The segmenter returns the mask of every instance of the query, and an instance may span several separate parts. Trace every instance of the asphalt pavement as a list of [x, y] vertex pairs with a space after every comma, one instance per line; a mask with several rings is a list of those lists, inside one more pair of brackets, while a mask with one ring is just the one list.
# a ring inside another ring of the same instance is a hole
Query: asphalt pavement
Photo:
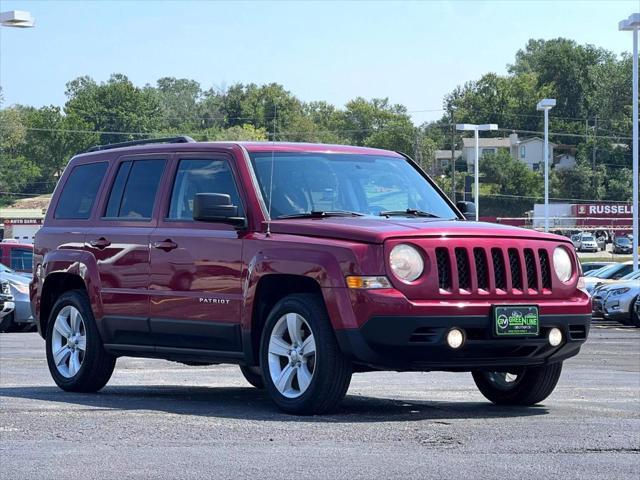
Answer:
[[340, 413], [319, 417], [295, 417], [279, 413], [264, 393], [247, 385], [236, 366], [191, 367], [161, 360], [121, 358], [109, 384], [98, 394], [77, 394], [61, 392], [49, 377], [44, 354], [44, 343], [36, 333], [0, 334], [0, 479], [61, 479], [205, 478], [358, 479], [363, 478], [506, 479], [524, 478], [547, 479], [627, 479], [640, 477], [640, 330], [601, 322], [596, 324], [580, 355], [567, 361], [557, 389], [542, 405], [530, 408], [495, 407], [483, 399], [468, 373], [368, 373], [355, 375]]

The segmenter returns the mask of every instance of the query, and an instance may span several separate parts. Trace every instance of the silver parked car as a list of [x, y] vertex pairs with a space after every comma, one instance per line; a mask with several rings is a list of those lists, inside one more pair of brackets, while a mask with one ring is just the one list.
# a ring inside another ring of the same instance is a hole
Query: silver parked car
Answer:
[[29, 293], [29, 284], [31, 279], [30, 275], [16, 272], [0, 263], [0, 282], [8, 284], [9, 293], [13, 298], [14, 310], [3, 318], [0, 324], [0, 331], [8, 331], [11, 327], [16, 326], [26, 327], [29, 325], [35, 325], [35, 321], [31, 309]]
[[10, 288], [8, 282], [4, 282], [0, 281], [0, 332], [3, 331], [3, 324], [8, 323], [7, 319], [14, 309], [15, 305], [13, 301], [13, 298], [10, 293]]
[[597, 270], [588, 272], [584, 277], [586, 290], [589, 294], [593, 295], [596, 288], [602, 286], [612, 283], [614, 283], [626, 275], [630, 274], [633, 270], [633, 264], [630, 262], [616, 263]]
[[634, 309], [635, 303], [640, 295], [640, 270], [629, 274], [616, 282], [601, 286], [595, 290], [593, 300], [593, 306], [594, 314], [600, 314], [606, 319], [614, 320], [640, 327], [640, 322], [638, 319], [637, 313]]

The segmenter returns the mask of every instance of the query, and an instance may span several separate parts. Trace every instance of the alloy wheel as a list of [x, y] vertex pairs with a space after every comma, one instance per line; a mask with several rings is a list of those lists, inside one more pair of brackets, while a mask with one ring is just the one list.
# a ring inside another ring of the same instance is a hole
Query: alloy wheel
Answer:
[[86, 354], [86, 327], [84, 321], [78, 309], [71, 305], [67, 305], [61, 309], [56, 317], [51, 338], [51, 348], [54, 363], [59, 373], [66, 378], [72, 378], [77, 374], [81, 367]]
[[308, 389], [317, 366], [315, 341], [313, 333], [307, 321], [300, 315], [296, 313], [287, 313], [279, 318], [271, 333], [268, 348], [268, 358], [269, 372], [274, 385], [283, 396], [291, 399], [300, 397]]

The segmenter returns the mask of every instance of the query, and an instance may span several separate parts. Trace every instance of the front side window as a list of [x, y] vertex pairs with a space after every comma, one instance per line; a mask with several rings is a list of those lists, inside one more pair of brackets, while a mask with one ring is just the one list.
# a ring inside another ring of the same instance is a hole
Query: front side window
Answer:
[[105, 212], [105, 218], [139, 219], [144, 220], [151, 219], [156, 196], [166, 161], [159, 159], [145, 160], [127, 161], [121, 163], [113, 184]]
[[104, 162], [90, 164], [80, 165], [74, 167], [64, 186], [56, 207], [54, 214], [55, 219], [89, 219], [97, 193], [107, 169], [108, 164]]
[[189, 221], [193, 220], [193, 203], [196, 193], [214, 193], [229, 194], [232, 204], [239, 207], [238, 215], [243, 217], [242, 207], [233, 174], [227, 160], [199, 159], [184, 159], [179, 162], [173, 187], [168, 217], [168, 219]]
[[378, 215], [386, 211], [404, 211], [408, 209], [424, 211], [446, 219], [458, 218], [446, 201], [438, 192], [412, 165], [402, 158], [370, 155], [325, 153], [294, 153], [276, 152], [273, 158], [269, 151], [250, 154], [259, 185], [266, 205], [271, 207], [271, 218], [315, 212], [346, 211], [369, 215]]

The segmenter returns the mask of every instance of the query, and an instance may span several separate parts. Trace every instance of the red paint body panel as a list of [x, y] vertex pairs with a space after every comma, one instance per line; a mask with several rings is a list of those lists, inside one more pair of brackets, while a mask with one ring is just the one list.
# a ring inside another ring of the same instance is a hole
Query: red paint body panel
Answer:
[[14, 270], [25, 273], [31, 273], [32, 267], [27, 268], [23, 268], [19, 265], [15, 265], [12, 261], [12, 252], [23, 250], [33, 252], [33, 245], [29, 244], [12, 243], [6, 242], [7, 243], [0, 242], [0, 263]]
[[[174, 331], [179, 322], [195, 327], [232, 326], [248, 335], [252, 327], [255, 297], [260, 280], [270, 275], [283, 274], [310, 278], [320, 287], [335, 331], [359, 329], [375, 316], [433, 317], [488, 316], [493, 304], [538, 304], [541, 315], [588, 315], [591, 311], [589, 296], [577, 289], [579, 266], [570, 242], [566, 238], [503, 225], [430, 219], [360, 217], [356, 218], [294, 219], [271, 221], [271, 235], [266, 234], [267, 214], [246, 152], [271, 151], [330, 152], [384, 155], [406, 161], [400, 154], [375, 149], [330, 145], [217, 142], [138, 146], [77, 155], [59, 181], [42, 229], [36, 235], [34, 264], [36, 274], [30, 288], [35, 314], [40, 317], [42, 290], [53, 272], [80, 276], [86, 286], [102, 336], [115, 334], [102, 324], [105, 318], [116, 317], [145, 319], [136, 328], [140, 336], [148, 335], [148, 342], [170, 347], [162, 333], [167, 322], [178, 322], [166, 331]], [[493, 280], [484, 290], [477, 285], [475, 266], [471, 271], [471, 285], [465, 290], [455, 280], [448, 291], [438, 286], [435, 248], [447, 248], [454, 256], [456, 248], [464, 248], [471, 255], [476, 247], [490, 253], [492, 248], [544, 251], [552, 258], [555, 246], [565, 245], [574, 264], [574, 275], [567, 284], [560, 282], [552, 271], [551, 288], [542, 288], [540, 265], [536, 265], [537, 288], [516, 289], [509, 274], [505, 290], [497, 288]], [[224, 224], [165, 220], [178, 159], [195, 158], [224, 156], [230, 161], [247, 218], [247, 229], [236, 229]], [[124, 158], [165, 158], [166, 166], [156, 198], [153, 218], [147, 221], [108, 221], [101, 218], [119, 162]], [[54, 217], [55, 207], [73, 166], [102, 160], [110, 163], [91, 215], [88, 220], [59, 220]], [[425, 274], [409, 285], [393, 277], [387, 260], [392, 247], [400, 242], [413, 244], [424, 254]], [[394, 288], [368, 291], [346, 289], [345, 277], [349, 275], [385, 275]], [[105, 238], [110, 244], [99, 248], [91, 243]], [[176, 247], [164, 250], [167, 241]], [[245, 353], [252, 347], [243, 343]]]

